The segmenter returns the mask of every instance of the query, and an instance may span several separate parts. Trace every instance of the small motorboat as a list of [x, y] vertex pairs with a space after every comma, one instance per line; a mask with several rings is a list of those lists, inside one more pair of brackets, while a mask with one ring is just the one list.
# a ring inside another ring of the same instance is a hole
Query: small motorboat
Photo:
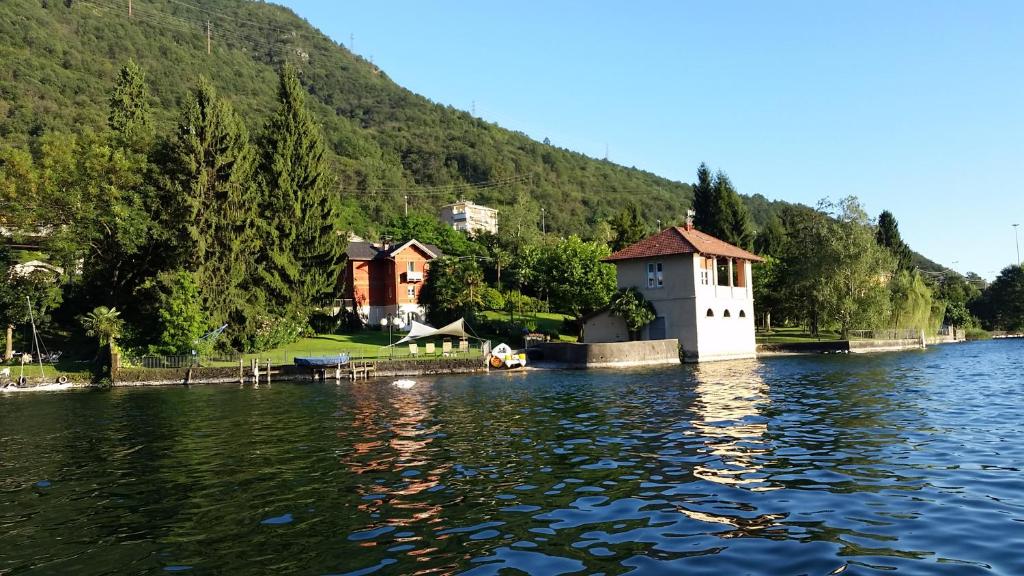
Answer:
[[344, 365], [348, 363], [351, 356], [347, 353], [341, 353], [335, 356], [299, 357], [294, 357], [294, 365], [298, 366], [322, 368], [333, 367], [340, 365]]
[[393, 382], [394, 386], [401, 389], [411, 389], [416, 383], [416, 381], [407, 379], [401, 379]]
[[518, 353], [510, 348], [507, 344], [502, 343], [491, 350], [490, 367], [497, 369], [508, 369], [521, 368], [526, 366], [526, 355], [522, 353]]

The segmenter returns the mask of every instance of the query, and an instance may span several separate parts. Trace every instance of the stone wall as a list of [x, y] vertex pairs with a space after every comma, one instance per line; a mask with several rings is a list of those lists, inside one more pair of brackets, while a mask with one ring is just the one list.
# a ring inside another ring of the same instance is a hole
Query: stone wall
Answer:
[[531, 364], [548, 367], [583, 368], [608, 367], [622, 367], [663, 364], [680, 364], [679, 343], [677, 339], [624, 342], [602, 343], [576, 343], [556, 342], [542, 343], [528, 350], [528, 356]]

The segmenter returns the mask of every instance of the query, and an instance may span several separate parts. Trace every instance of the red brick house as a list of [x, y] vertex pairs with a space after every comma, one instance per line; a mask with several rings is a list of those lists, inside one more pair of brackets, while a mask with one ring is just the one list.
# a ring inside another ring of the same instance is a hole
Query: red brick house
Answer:
[[347, 308], [356, 311], [366, 323], [376, 324], [389, 313], [399, 314], [407, 321], [423, 319], [425, 311], [418, 303], [419, 293], [431, 261], [443, 254], [436, 246], [421, 243], [413, 239], [400, 244], [350, 241], [346, 250], [347, 262], [344, 277], [344, 296]]

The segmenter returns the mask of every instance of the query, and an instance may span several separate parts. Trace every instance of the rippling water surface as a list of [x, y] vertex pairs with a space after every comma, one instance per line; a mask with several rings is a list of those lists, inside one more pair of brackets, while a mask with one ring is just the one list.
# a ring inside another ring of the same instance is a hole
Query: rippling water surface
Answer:
[[541, 372], [422, 379], [409, 391], [383, 383], [279, 385], [257, 390], [222, 386], [0, 395], [0, 574], [453, 574], [1024, 574], [1024, 341], [939, 346], [926, 352], [864, 356], [814, 356], [629, 371]]

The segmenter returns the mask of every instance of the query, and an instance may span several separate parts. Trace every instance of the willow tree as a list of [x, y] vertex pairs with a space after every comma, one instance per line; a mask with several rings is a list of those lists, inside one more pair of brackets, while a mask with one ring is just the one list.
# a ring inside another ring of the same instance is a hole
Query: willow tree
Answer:
[[256, 303], [244, 289], [251, 270], [252, 257], [259, 245], [255, 222], [256, 197], [254, 184], [255, 154], [243, 122], [226, 101], [218, 97], [211, 83], [201, 78], [185, 106], [176, 137], [170, 145], [169, 158], [172, 191], [178, 204], [172, 225], [178, 232], [177, 247], [178, 257], [183, 268], [194, 273], [204, 307], [212, 324], [239, 323]]
[[281, 73], [278, 93], [280, 106], [266, 128], [262, 172], [265, 179], [262, 202], [263, 213], [267, 219], [261, 273], [272, 298], [283, 312], [294, 317], [302, 317], [321, 299], [335, 293], [342, 268], [345, 243], [339, 232], [341, 228], [322, 131], [305, 104], [305, 93], [293, 67], [285, 65]]

